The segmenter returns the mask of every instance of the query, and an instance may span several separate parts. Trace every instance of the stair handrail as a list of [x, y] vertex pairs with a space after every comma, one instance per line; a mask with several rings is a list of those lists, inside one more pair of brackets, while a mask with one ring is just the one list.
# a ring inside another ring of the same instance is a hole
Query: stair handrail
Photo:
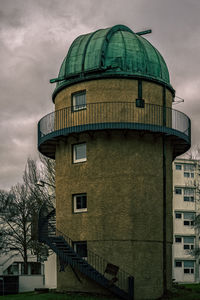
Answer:
[[[89, 249], [87, 249], [87, 258], [81, 257], [74, 249], [74, 241], [68, 236], [55, 226], [52, 225], [49, 221], [52, 217], [55, 218], [56, 214], [56, 210], [53, 206], [49, 206], [49, 208], [48, 208], [46, 203], [43, 203], [40, 210], [38, 224], [40, 228], [39, 229], [39, 235], [41, 232], [45, 235], [42, 237], [42, 241], [43, 241], [49, 237], [49, 226], [51, 229], [51, 236], [62, 236], [69, 245], [77, 254], [80, 258], [84, 259], [96, 270], [102, 275], [105, 276], [105, 271], [107, 264], [111, 263], [99, 255], [95, 253]], [[125, 291], [128, 291], [128, 278], [133, 278], [133, 276], [127, 272], [120, 268], [119, 269], [117, 275], [118, 280], [115, 283], [116, 286]], [[42, 209], [46, 209], [45, 210], [47, 214], [42, 213]], [[42, 230], [45, 227], [47, 231]], [[50, 211], [48, 210], [51, 209]]]

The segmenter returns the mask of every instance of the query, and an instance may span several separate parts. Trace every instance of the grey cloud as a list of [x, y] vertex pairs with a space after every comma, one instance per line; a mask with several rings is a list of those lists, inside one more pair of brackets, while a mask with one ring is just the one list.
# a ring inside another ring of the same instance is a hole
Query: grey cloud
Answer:
[[1, 68], [0, 77], [1, 103], [0, 118], [0, 136], [1, 140], [0, 149], [0, 188], [7, 188], [21, 180], [22, 173], [28, 156], [37, 156], [37, 121], [46, 114], [54, 109], [51, 99], [54, 85], [49, 84], [49, 79], [57, 76], [60, 65], [67, 52], [70, 45], [78, 35], [93, 31], [99, 28], [105, 28], [117, 24], [125, 24], [135, 31], [151, 28], [154, 32], [146, 37], [161, 53], [166, 61], [170, 72], [172, 85], [180, 97], [185, 98], [185, 102], [173, 107], [191, 116], [193, 124], [193, 143], [200, 143], [199, 115], [200, 111], [198, 85], [191, 84], [200, 80], [199, 67], [200, 55], [199, 51], [200, 45], [200, 38], [198, 37], [200, 30], [199, 14], [200, 8], [200, 0], [138, 0], [134, 1], [130, 0], [104, 0], [100, 1], [92, 0], [77, 0], [73, 1], [61, 0], [57, 1], [53, 0], [46, 1], [42, 0], [0, 0], [1, 4], [0, 11], [0, 62]]

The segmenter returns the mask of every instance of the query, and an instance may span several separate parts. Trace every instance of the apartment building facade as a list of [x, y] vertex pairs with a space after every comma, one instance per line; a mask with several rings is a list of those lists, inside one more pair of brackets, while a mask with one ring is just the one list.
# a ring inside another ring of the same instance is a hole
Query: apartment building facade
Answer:
[[200, 214], [199, 188], [200, 178], [200, 164], [198, 160], [188, 159], [176, 159], [173, 164], [173, 213], [174, 225], [173, 248], [173, 279], [177, 282], [200, 282], [199, 257], [195, 255], [195, 249], [199, 248], [199, 231], [195, 224], [195, 219], [198, 214]]

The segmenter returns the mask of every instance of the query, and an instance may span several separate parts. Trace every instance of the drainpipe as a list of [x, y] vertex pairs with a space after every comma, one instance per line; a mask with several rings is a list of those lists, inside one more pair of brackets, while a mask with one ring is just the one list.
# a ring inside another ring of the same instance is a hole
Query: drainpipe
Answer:
[[[165, 295], [167, 291], [167, 262], [166, 258], [167, 252], [166, 232], [167, 228], [166, 230], [166, 138], [164, 133], [162, 137], [163, 163], [163, 294]], [[166, 88], [167, 87], [163, 86], [163, 127], [166, 127]]]

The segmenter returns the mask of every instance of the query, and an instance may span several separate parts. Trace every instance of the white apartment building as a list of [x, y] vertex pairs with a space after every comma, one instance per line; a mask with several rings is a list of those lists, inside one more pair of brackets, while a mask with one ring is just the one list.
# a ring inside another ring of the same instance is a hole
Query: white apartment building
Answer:
[[200, 282], [199, 257], [195, 257], [194, 253], [194, 249], [199, 247], [199, 234], [198, 229], [195, 228], [194, 223], [195, 216], [197, 216], [200, 212], [199, 186], [200, 182], [200, 164], [197, 160], [187, 159], [176, 159], [173, 164], [173, 213], [174, 225], [173, 248], [173, 280], [176, 282]]

